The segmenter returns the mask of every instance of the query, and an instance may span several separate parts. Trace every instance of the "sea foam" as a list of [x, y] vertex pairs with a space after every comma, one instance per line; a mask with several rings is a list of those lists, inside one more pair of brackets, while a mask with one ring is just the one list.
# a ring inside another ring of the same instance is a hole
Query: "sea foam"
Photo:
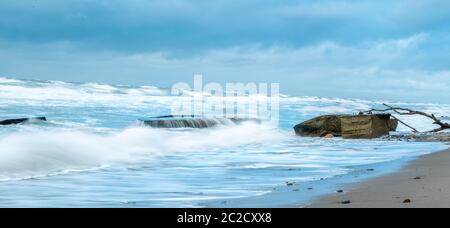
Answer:
[[61, 172], [65, 170], [85, 170], [119, 163], [120, 164], [137, 162], [143, 157], [154, 157], [177, 153], [196, 151], [200, 152], [209, 148], [218, 149], [237, 146], [271, 142], [276, 143], [286, 136], [281, 132], [271, 128], [267, 125], [262, 125], [254, 123], [244, 123], [239, 125], [215, 127], [217, 128], [186, 131], [147, 128], [143, 127], [133, 127], [115, 133], [102, 135], [86, 132], [60, 129], [46, 130], [36, 130], [25, 132], [19, 132], [0, 138], [0, 179], [6, 180], [10, 179], [25, 178]]
[[[190, 205], [197, 206], [199, 201], [247, 197], [269, 192], [275, 187], [290, 182], [306, 182], [348, 174], [361, 165], [372, 165], [409, 158], [447, 148], [444, 144], [373, 140], [356, 140], [305, 138], [295, 136], [292, 126], [315, 116], [327, 114], [351, 114], [374, 108], [383, 108], [382, 101], [280, 95], [280, 120], [278, 126], [248, 122], [240, 124], [221, 125], [210, 129], [156, 129], [140, 126], [138, 120], [170, 114], [170, 105], [192, 100], [192, 96], [200, 95], [213, 102], [222, 101], [209, 94], [187, 93], [171, 96], [170, 90], [148, 86], [127, 86], [92, 83], [74, 83], [54, 81], [31, 81], [0, 78], [0, 119], [23, 117], [46, 116], [49, 122], [0, 127], [0, 178], [1, 204], [7, 206], [28, 206], [32, 205], [53, 206], [111, 206], [111, 202], [135, 202], [147, 206], [171, 206]], [[439, 116], [450, 116], [450, 105], [402, 103], [391, 102], [390, 104], [435, 113]], [[422, 130], [434, 128], [429, 118], [411, 116], [400, 116], [402, 120]], [[268, 101], [270, 97], [260, 95], [225, 98], [226, 102]], [[400, 133], [410, 132], [409, 128], [399, 125]]]

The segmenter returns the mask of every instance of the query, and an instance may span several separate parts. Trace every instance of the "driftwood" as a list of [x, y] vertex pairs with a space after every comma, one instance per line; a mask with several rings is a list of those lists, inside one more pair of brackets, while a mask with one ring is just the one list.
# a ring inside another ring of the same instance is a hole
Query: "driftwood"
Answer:
[[[424, 132], [425, 133], [434, 133], [446, 130], [446, 129], [450, 129], [450, 124], [445, 122], [443, 122], [433, 114], [429, 114], [427, 113], [406, 108], [394, 107], [386, 104], [382, 104], [388, 108], [380, 110], [378, 109], [372, 109], [367, 111], [361, 112], [359, 113], [362, 114], [373, 114], [373, 112], [394, 112], [399, 115], [403, 116], [410, 115], [419, 115], [424, 116], [433, 120], [433, 124], [439, 125], [440, 127], [430, 131]], [[407, 124], [394, 116], [391, 116], [407, 127], [413, 130], [414, 133], [419, 133], [419, 131], [415, 128]]]

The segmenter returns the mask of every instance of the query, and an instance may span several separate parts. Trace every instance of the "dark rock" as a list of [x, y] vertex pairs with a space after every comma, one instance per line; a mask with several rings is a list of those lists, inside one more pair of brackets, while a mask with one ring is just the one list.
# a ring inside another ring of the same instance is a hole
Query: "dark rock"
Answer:
[[345, 201], [341, 201], [341, 204], [347, 205], [345, 204], [351, 204], [351, 201], [349, 200], [343, 200]]
[[420, 177], [415, 177], [414, 180], [419, 180], [423, 178]]
[[408, 204], [412, 202], [411, 199], [405, 199], [403, 202], [404, 204]]
[[368, 169], [365, 171], [371, 172], [375, 171], [375, 169]]
[[[414, 140], [422, 142], [450, 142], [450, 133], [446, 132], [443, 132], [435, 134], [430, 134], [414, 135], [414, 136]], [[409, 137], [413, 137], [413, 136], [409, 136]], [[407, 137], [406, 135], [405, 138]]]
[[37, 121], [47, 121], [46, 117], [38, 117], [36, 118], [25, 118], [13, 119], [9, 119], [1, 121], [0, 120], [0, 125], [15, 125], [24, 123], [28, 122]]
[[341, 190], [337, 190], [337, 193], [343, 193], [345, 191]]
[[308, 190], [313, 190], [313, 188], [308, 188]]
[[293, 186], [297, 183], [294, 182], [286, 182], [286, 186]]

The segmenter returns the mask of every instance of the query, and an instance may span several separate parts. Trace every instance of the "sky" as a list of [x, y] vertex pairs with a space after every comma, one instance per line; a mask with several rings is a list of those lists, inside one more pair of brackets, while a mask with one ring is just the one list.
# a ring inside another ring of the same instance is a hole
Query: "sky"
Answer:
[[0, 77], [134, 85], [149, 85], [168, 88], [178, 82], [192, 83], [194, 74], [203, 74], [205, 82], [279, 82], [282, 93], [292, 95], [442, 103], [450, 103], [450, 1], [446, 0], [333, 0], [96, 0], [0, 0]]

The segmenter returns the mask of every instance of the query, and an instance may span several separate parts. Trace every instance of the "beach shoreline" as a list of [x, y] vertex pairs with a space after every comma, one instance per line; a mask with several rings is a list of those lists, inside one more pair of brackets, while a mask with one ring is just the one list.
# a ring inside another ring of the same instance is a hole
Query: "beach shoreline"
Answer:
[[416, 159], [411, 161], [405, 166], [396, 172], [364, 181], [346, 185], [342, 188], [342, 192], [338, 192], [318, 198], [305, 207], [312, 208], [441, 208], [450, 207], [450, 149], [445, 150], [421, 156]]

